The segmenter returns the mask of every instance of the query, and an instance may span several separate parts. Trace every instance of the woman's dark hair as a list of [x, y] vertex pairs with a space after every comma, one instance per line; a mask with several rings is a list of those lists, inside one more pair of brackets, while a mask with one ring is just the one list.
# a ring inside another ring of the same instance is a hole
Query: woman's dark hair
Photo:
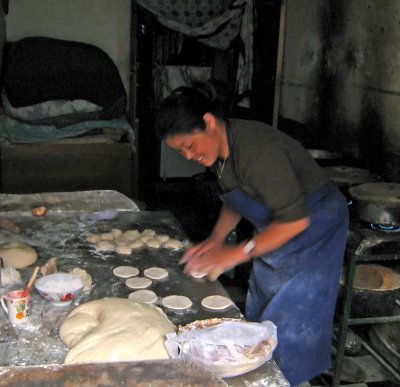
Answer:
[[156, 132], [160, 138], [165, 138], [172, 135], [191, 133], [194, 129], [205, 130], [205, 125], [203, 118], [204, 114], [208, 112], [212, 113], [219, 117], [222, 116], [213, 102], [204, 93], [197, 89], [185, 86], [176, 89], [167, 97], [163, 100], [156, 114], [155, 125]]

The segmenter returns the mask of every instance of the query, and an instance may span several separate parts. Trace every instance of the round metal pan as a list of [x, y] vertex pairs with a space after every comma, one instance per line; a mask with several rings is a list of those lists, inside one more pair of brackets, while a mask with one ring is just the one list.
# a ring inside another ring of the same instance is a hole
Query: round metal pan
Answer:
[[349, 195], [352, 197], [355, 214], [359, 219], [369, 223], [389, 225], [400, 226], [400, 184], [377, 182], [375, 183], [368, 183], [349, 188]]

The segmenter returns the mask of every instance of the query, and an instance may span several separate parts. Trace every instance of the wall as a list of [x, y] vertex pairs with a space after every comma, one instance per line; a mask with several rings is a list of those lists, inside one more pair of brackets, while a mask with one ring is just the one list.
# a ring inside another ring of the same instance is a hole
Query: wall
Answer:
[[33, 0], [11, 0], [9, 6], [9, 12], [6, 18], [7, 28], [7, 40], [14, 41], [29, 36], [43, 36], [61, 39], [79, 41], [92, 44], [104, 50], [116, 64], [125, 87], [128, 93], [129, 79], [130, 45], [130, 0]]
[[5, 12], [3, 6], [3, 2], [0, 1], [0, 71], [1, 69], [2, 59], [2, 55], [4, 44], [6, 41], [6, 33], [5, 16]]
[[379, 173], [388, 180], [400, 182], [400, 0], [311, 0], [287, 0], [284, 62], [280, 108], [280, 115], [307, 125], [312, 129], [311, 135], [315, 134], [322, 148], [340, 151], [353, 157], [364, 167]]

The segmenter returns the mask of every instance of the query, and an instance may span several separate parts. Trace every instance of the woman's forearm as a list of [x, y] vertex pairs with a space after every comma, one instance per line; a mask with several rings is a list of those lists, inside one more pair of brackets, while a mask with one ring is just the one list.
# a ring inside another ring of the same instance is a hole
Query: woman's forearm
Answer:
[[223, 240], [235, 227], [241, 219], [241, 215], [236, 212], [228, 207], [224, 205], [222, 207], [217, 221], [210, 236], [210, 238], [219, 240]]

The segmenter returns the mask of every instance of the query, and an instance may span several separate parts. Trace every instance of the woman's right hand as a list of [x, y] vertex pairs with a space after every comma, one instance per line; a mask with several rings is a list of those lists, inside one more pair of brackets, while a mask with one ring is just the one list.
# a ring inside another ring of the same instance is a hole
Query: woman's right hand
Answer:
[[220, 249], [223, 244], [224, 240], [219, 240], [215, 238], [210, 237], [198, 244], [197, 244], [186, 250], [179, 262], [179, 264], [185, 264], [198, 257], [214, 249]]

